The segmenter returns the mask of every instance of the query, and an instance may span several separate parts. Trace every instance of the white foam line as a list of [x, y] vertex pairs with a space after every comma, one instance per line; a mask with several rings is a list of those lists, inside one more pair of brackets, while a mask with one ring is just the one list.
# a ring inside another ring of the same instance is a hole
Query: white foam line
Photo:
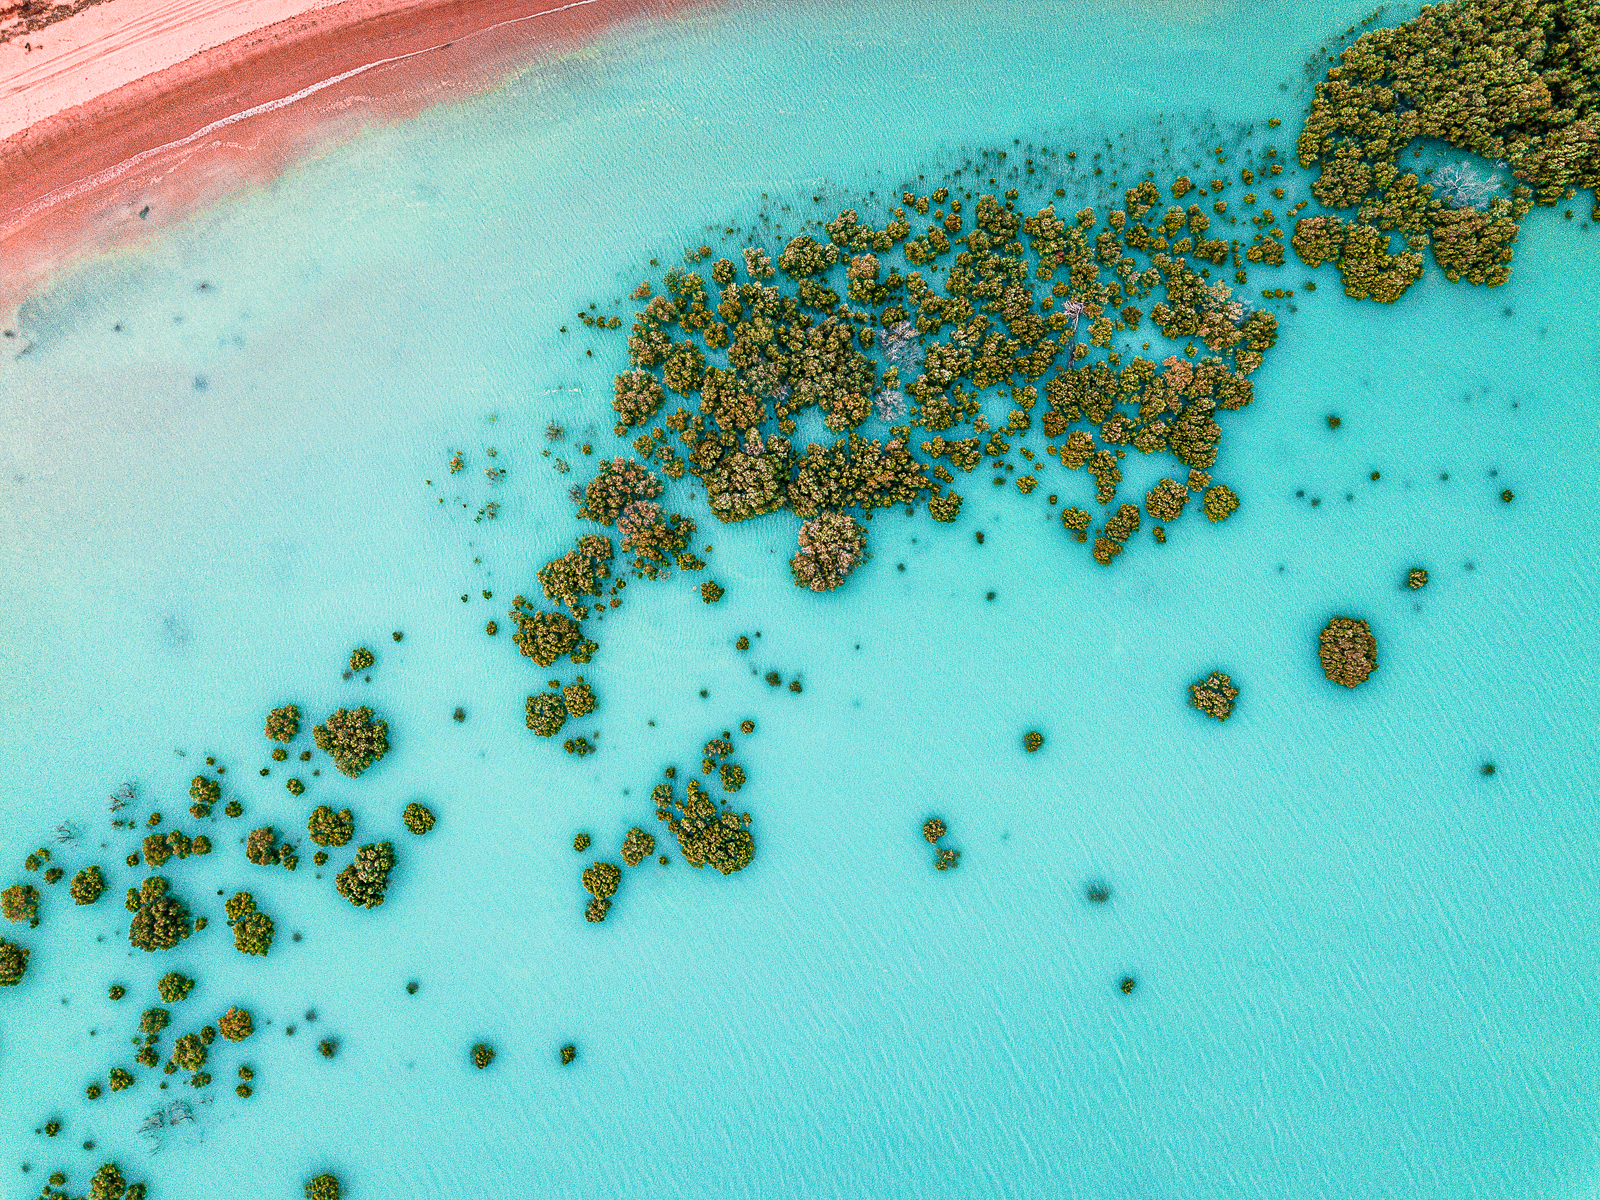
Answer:
[[555, 8], [504, 20], [443, 43], [364, 64], [308, 86], [290, 95], [259, 104], [217, 120], [182, 138], [141, 152], [121, 162], [75, 182], [59, 187], [26, 207], [0, 231], [0, 235], [7, 234], [42, 210], [105, 184], [155, 156], [185, 147], [222, 129], [253, 117], [280, 110], [320, 91], [371, 70], [433, 52], [504, 27], [598, 2], [600, 0], [572, 0]]

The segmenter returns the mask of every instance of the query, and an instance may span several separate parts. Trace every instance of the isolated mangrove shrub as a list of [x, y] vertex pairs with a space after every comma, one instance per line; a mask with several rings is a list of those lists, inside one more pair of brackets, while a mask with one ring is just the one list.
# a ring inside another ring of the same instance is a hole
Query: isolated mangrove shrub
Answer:
[[35, 926], [39, 923], [38, 915], [40, 895], [36, 887], [30, 884], [14, 884], [0, 891], [0, 913], [6, 920], [14, 922], [25, 922]]
[[1223, 521], [1239, 507], [1239, 498], [1228, 486], [1218, 484], [1205, 491], [1202, 500], [1203, 511], [1208, 519], [1213, 522]]
[[561, 694], [568, 716], [579, 718], [593, 713], [597, 707], [597, 701], [592, 689], [580, 676], [576, 682], [561, 689]]
[[297, 705], [289, 704], [271, 710], [266, 720], [265, 731], [266, 737], [274, 741], [285, 743], [293, 741], [298, 734], [301, 718], [301, 713]]
[[604, 920], [621, 880], [621, 871], [614, 863], [596, 862], [583, 871], [581, 878], [583, 887], [592, 897], [586, 910], [586, 919], [592, 922], [600, 922]]
[[348, 808], [337, 811], [326, 805], [320, 805], [313, 810], [308, 819], [308, 835], [314, 844], [325, 847], [341, 847], [349, 843], [353, 837], [354, 821], [352, 812]]
[[332, 757], [338, 770], [349, 778], [358, 777], [373, 764], [381, 760], [389, 750], [387, 722], [375, 718], [370, 707], [362, 706], [355, 709], [338, 709], [329, 716], [325, 723], [314, 727], [313, 736], [316, 746]]
[[0, 938], [0, 987], [17, 986], [25, 975], [31, 951], [21, 946]]
[[176, 1003], [182, 1001], [194, 987], [195, 981], [177, 971], [172, 971], [162, 976], [157, 983], [158, 994], [164, 1003]]
[[164, 877], [153, 876], [146, 879], [138, 890], [129, 888], [127, 906], [133, 913], [128, 932], [130, 943], [137, 948], [152, 952], [172, 949], [193, 932], [194, 925], [186, 906], [176, 896], [169, 894], [169, 883]]
[[384, 900], [390, 873], [396, 865], [396, 858], [391, 842], [366, 844], [358, 850], [355, 861], [339, 873], [336, 879], [336, 887], [339, 893], [355, 906], [370, 909], [380, 906]]
[[228, 1009], [217, 1021], [217, 1031], [230, 1042], [238, 1043], [250, 1037], [254, 1031], [253, 1018], [247, 1010], [235, 1006]]
[[1327, 623], [1319, 638], [1319, 657], [1322, 668], [1327, 678], [1346, 687], [1353, 688], [1364, 682], [1377, 667], [1376, 640], [1366, 621], [1335, 616]]
[[198, 1033], [186, 1033], [175, 1040], [171, 1061], [180, 1069], [191, 1072], [198, 1072], [205, 1066], [209, 1051]]
[[246, 837], [246, 859], [256, 865], [265, 866], [278, 865], [287, 846], [279, 846], [275, 829], [269, 825], [252, 830]]
[[1194, 707], [1219, 721], [1224, 721], [1230, 716], [1239, 692], [1233, 685], [1230, 676], [1220, 671], [1213, 671], [1204, 679], [1190, 686], [1191, 702]]
[[115, 1162], [109, 1162], [100, 1166], [91, 1177], [87, 1200], [145, 1200], [147, 1192], [146, 1185], [142, 1183], [129, 1184]]
[[568, 715], [567, 707], [561, 694], [551, 691], [528, 696], [525, 705], [526, 726], [540, 737], [550, 738], [558, 734], [565, 723]]
[[258, 909], [252, 893], [239, 891], [225, 905], [226, 916], [233, 931], [235, 948], [241, 953], [265, 957], [269, 953], [275, 933], [275, 924], [268, 915]]

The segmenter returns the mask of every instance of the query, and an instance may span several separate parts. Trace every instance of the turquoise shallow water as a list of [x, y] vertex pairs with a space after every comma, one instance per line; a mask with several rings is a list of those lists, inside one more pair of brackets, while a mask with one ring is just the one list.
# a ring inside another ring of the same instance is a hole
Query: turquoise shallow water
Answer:
[[[161, 1197], [291, 1197], [315, 1170], [336, 1169], [353, 1196], [1566, 1197], [1596, 1192], [1600, 890], [1596, 877], [1596, 384], [1600, 267], [1594, 227], [1541, 209], [1526, 220], [1511, 284], [1486, 291], [1428, 276], [1391, 310], [1345, 300], [1330, 270], [1288, 311], [1250, 408], [1230, 417], [1217, 471], [1245, 500], [1224, 526], [1190, 518], [1100, 569], [1033, 498], [974, 479], [954, 528], [885, 513], [870, 524], [873, 558], [840, 592], [815, 597], [789, 584], [794, 517], [720, 527], [692, 502], [724, 600], [704, 607], [690, 577], [631, 591], [586, 674], [601, 696], [599, 754], [577, 760], [527, 734], [521, 702], [548, 675], [481, 630], [575, 532], [565, 491], [610, 450], [610, 380], [625, 351], [570, 319], [592, 299], [611, 312], [643, 268], [767, 211], [789, 236], [813, 210], [961, 162], [968, 146], [1125, 144], [1132, 161], [1267, 138], [1287, 152], [1306, 96], [1304, 62], [1364, 6], [965, 6], [853, 4], [717, 11], [637, 30], [535, 67], [493, 95], [372, 134], [165, 233], [151, 249], [69, 273], [23, 311], [1, 367], [0, 862], [9, 873], [65, 819], [85, 832], [58, 860], [105, 867], [113, 894], [91, 909], [47, 891], [26, 982], [0, 996], [0, 1166], [6, 1194], [30, 1195], [58, 1164], [78, 1183], [113, 1156]], [[584, 923], [573, 831], [612, 854], [666, 762], [692, 768], [705, 739], [743, 719], [757, 861], [730, 879], [674, 865], [630, 871], [606, 924]], [[125, 779], [172, 818], [205, 755], [216, 755], [247, 817], [215, 824], [219, 853], [166, 871], [212, 928], [166, 956], [129, 951], [119, 897], [134, 837], [108, 828], [105, 797]], [[148, 1071], [132, 1091], [87, 1103], [82, 1087], [132, 1056], [125, 1039], [168, 968], [201, 980], [174, 1013], [177, 1032], [242, 1002], [262, 1027], [243, 1047], [215, 1049], [213, 1101]], [[290, 831], [316, 802], [357, 810], [357, 842], [395, 838], [402, 864], [381, 910], [354, 911], [306, 861], [295, 876], [248, 865], [232, 839], [267, 821]], [[263, 778], [265, 710], [292, 698], [312, 717], [357, 699], [388, 718], [395, 750], [360, 781], [314, 777], [301, 801]], [[1334, 612], [1371, 621], [1381, 669], [1355, 692], [1320, 677], [1315, 635]], [[271, 956], [247, 960], [226, 947], [217, 889], [249, 888], [279, 925]], [[1221, 666], [1244, 691], [1226, 726], [1186, 707], [1185, 686]], [[949, 822], [961, 869], [937, 875], [917, 827], [934, 810]], [[426, 840], [405, 834], [398, 812], [421, 798], [441, 817]], [[182, 1097], [197, 1120], [141, 1136], [148, 1114]], [[378, 652], [371, 684], [338, 677], [354, 644]], [[566, 424], [567, 476], [542, 456], [547, 422]], [[1047, 488], [1076, 498], [1087, 482], [1048, 465]], [[256, 1067], [256, 1095], [232, 1096], [236, 1063]], [[804, 681], [799, 696], [759, 680], [769, 668]], [[499, 1055], [480, 1075], [466, 1053], [481, 1038]], [[1103, 909], [1082, 899], [1090, 878], [1114, 890]], [[1399, 586], [1414, 564], [1433, 573], [1420, 594]], [[1300, 288], [1298, 264], [1268, 282]]]

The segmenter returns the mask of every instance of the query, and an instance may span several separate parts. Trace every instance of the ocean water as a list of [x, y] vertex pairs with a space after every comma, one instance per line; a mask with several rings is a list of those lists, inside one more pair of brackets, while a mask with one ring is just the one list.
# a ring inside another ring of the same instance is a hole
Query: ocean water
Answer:
[[[811, 216], [862, 207], [1012, 140], [1103, 155], [1123, 186], [1215, 146], [1292, 148], [1317, 55], [1366, 5], [857, 3], [710, 9], [549, 57], [490, 94], [366, 136], [170, 228], [144, 249], [67, 271], [20, 313], [0, 364], [0, 883], [64, 821], [81, 829], [56, 862], [102, 865], [111, 893], [87, 909], [47, 886], [26, 980], [0, 995], [0, 1180], [25, 1197], [59, 1166], [77, 1190], [109, 1158], [161, 1198], [293, 1197], [318, 1170], [337, 1171], [351, 1197], [1567, 1197], [1595, 1194], [1600, 1154], [1597, 628], [1599, 241], [1582, 202], [1529, 216], [1506, 287], [1448, 285], [1434, 269], [1393, 308], [1347, 301], [1333, 273], [1290, 265], [1262, 281], [1296, 289], [1249, 408], [1229, 416], [1216, 474], [1244, 499], [1225, 525], [1189, 517], [1102, 569], [1034, 497], [972, 477], [953, 527], [884, 511], [869, 526], [873, 558], [834, 594], [801, 593], [787, 576], [797, 518], [718, 526], [685, 481], [668, 495], [696, 520], [721, 603], [702, 605], [693, 576], [631, 588], [585, 674], [600, 696], [598, 753], [574, 758], [525, 730], [522, 701], [550, 676], [514, 652], [505, 610], [578, 530], [566, 492], [616, 449], [608, 398], [624, 342], [573, 320], [590, 301], [627, 319], [626, 293], [693, 246], [769, 220], [774, 251]], [[585, 923], [579, 870], [653, 815], [648, 793], [667, 763], [694, 772], [703, 741], [749, 717], [758, 731], [738, 744], [758, 854], [737, 876], [650, 864], [629, 871], [605, 924]], [[218, 851], [164, 871], [211, 928], [164, 955], [130, 950], [120, 892], [145, 876], [121, 862], [143, 834], [111, 829], [106, 797], [126, 780], [174, 826], [211, 835]], [[199, 979], [163, 1043], [240, 1003], [257, 1016], [251, 1040], [213, 1046], [210, 1089], [142, 1070], [135, 1088], [90, 1102], [169, 968]], [[393, 839], [401, 862], [383, 908], [356, 911], [331, 886], [352, 847], [292, 874], [248, 864], [235, 840], [262, 823], [296, 837], [317, 803], [356, 810], [356, 843]], [[313, 721], [340, 704], [371, 703], [389, 723], [393, 750], [359, 781], [324, 773], [296, 800], [260, 731], [267, 709], [294, 700]], [[1372, 622], [1381, 668], [1353, 692], [1321, 678], [1316, 633], [1336, 613]], [[271, 955], [247, 959], [228, 947], [220, 892], [248, 888], [278, 925]], [[210, 755], [246, 816], [190, 821], [184, 789]], [[1220, 667], [1243, 692], [1225, 726], [1187, 706], [1187, 685]], [[938, 874], [920, 823], [943, 816], [961, 867]], [[1084, 504], [1087, 481], [1048, 463], [1044, 488]], [[340, 678], [353, 645], [377, 652], [370, 680]], [[412, 799], [440, 817], [421, 840], [399, 822]], [[179, 1099], [195, 1118], [151, 1131], [149, 1115]], [[255, 1068], [253, 1097], [233, 1096], [237, 1063]], [[487, 1072], [469, 1061], [477, 1040], [498, 1051]]]

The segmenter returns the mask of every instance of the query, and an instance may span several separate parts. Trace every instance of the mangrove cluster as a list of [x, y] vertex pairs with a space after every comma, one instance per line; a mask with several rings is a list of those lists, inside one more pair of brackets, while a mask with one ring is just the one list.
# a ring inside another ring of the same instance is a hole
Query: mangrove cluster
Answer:
[[[681, 797], [676, 790], [677, 767], [664, 768], [664, 781], [656, 785], [651, 794], [658, 820], [664, 821], [677, 842], [686, 862], [697, 868], [710, 865], [725, 876], [748, 866], [756, 853], [749, 813], [735, 812], [725, 799], [719, 802], [699, 778], [690, 778]], [[713, 780], [725, 795], [742, 790], [748, 778], [742, 766], [731, 760], [735, 749], [730, 730], [703, 745], [699, 774]], [[612, 862], [596, 861], [582, 871], [581, 882], [589, 897], [584, 915], [589, 922], [604, 922], [622, 880], [622, 869]], [[657, 849], [656, 837], [638, 825], [627, 830], [619, 854], [629, 868], [641, 866]], [[573, 840], [574, 849], [581, 854], [593, 844], [589, 833], [578, 833]], [[746, 720], [739, 725], [743, 734], [754, 733], [754, 721]], [[658, 860], [663, 867], [670, 860], [663, 854]]]
[[[1370, 31], [1352, 43], [1320, 84], [1296, 147], [1301, 165], [1321, 167], [1312, 194], [1328, 209], [1355, 210], [1352, 218], [1317, 214], [1298, 221], [1291, 245], [1306, 264], [1337, 263], [1348, 296], [1393, 302], [1421, 275], [1427, 250], [1448, 279], [1495, 286], [1508, 280], [1519, 223], [1535, 204], [1552, 205], [1600, 185], [1600, 12], [1587, 0], [1459, 0], [1426, 8], [1401, 26]], [[1421, 144], [1439, 143], [1476, 158], [1406, 171], [1405, 153]], [[1516, 181], [1505, 196], [1495, 170], [1504, 169]]]

